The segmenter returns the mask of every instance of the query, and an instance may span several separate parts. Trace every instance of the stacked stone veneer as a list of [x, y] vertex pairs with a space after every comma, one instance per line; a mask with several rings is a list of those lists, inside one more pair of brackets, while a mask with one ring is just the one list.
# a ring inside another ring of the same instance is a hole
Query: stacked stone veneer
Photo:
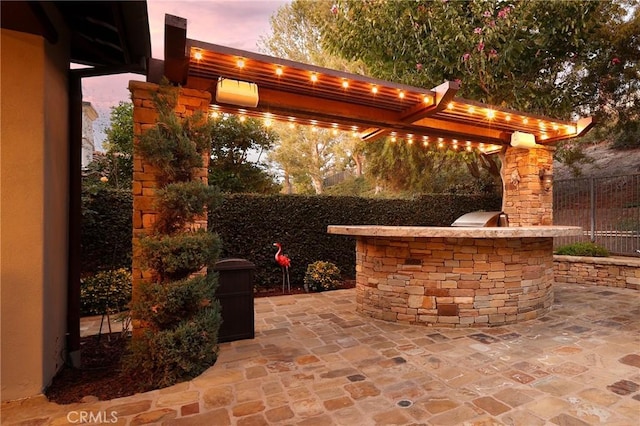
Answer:
[[[153, 280], [154, 276], [153, 271], [144, 269], [140, 252], [139, 241], [142, 236], [147, 235], [151, 232], [157, 215], [155, 207], [158, 170], [134, 153], [133, 168], [133, 255], [132, 263], [133, 295], [134, 301], [141, 282]], [[158, 91], [158, 84], [130, 81], [129, 86], [134, 107], [133, 115], [134, 123], [134, 145], [138, 143], [140, 135], [157, 124], [158, 115], [153, 102], [153, 94]], [[178, 101], [175, 111], [181, 117], [191, 116], [197, 110], [207, 112], [211, 97], [211, 93], [190, 89], [180, 89]], [[208, 152], [203, 155], [203, 167], [196, 172], [194, 178], [208, 184], [208, 172], [209, 156]], [[207, 217], [201, 217], [188, 227], [195, 229], [207, 227]]]
[[540, 169], [546, 169], [548, 174], [553, 172], [553, 147], [535, 148], [530, 150], [519, 148], [507, 147], [506, 152], [501, 156], [502, 164], [501, 174], [503, 185], [503, 204], [502, 209], [509, 217], [510, 226], [543, 226], [552, 225], [553, 213], [552, 209], [553, 197], [552, 189], [548, 191], [544, 190], [539, 174]]
[[536, 318], [548, 312], [553, 301], [553, 269], [552, 238], [495, 238], [476, 239], [468, 238], [404, 238], [358, 237], [356, 252], [357, 285], [356, 290], [357, 309], [360, 313], [383, 320], [434, 326], [457, 327], [481, 327], [502, 325]]
[[561, 283], [571, 283], [581, 285], [588, 285], [603, 286], [627, 288], [640, 290], [640, 258], [622, 257], [582, 257], [575, 256], [555, 255], [555, 281]]

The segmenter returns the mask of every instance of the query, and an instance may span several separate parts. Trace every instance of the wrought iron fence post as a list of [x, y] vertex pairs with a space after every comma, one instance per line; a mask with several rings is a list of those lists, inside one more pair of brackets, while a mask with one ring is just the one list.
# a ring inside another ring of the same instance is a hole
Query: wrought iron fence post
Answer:
[[595, 180], [592, 176], [589, 180], [590, 186], [590, 241], [595, 242], [596, 237], [595, 233], [596, 221], [596, 213], [595, 190]]

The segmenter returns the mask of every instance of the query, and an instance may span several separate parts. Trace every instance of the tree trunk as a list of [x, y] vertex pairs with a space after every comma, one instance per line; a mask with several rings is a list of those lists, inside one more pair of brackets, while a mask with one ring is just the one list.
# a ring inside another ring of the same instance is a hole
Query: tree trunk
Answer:
[[363, 162], [364, 158], [362, 155], [356, 154], [353, 157], [356, 167], [356, 176], [360, 178], [363, 174]]
[[323, 184], [323, 179], [316, 176], [311, 176], [312, 184], [317, 195], [322, 194], [324, 189]]
[[289, 173], [286, 171], [285, 170], [284, 181], [284, 190], [285, 194], [291, 195], [293, 192], [291, 180]]

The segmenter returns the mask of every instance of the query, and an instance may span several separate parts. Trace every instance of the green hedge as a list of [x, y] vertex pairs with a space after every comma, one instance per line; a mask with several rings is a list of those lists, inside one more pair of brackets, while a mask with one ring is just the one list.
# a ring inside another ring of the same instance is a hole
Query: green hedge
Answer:
[[131, 299], [132, 283], [131, 273], [126, 268], [99, 272], [94, 275], [88, 276], [81, 280], [81, 315], [86, 316], [121, 312], [126, 310]]
[[[346, 277], [355, 277], [355, 237], [328, 235], [325, 228], [330, 224], [343, 225], [383, 225], [447, 226], [464, 213], [480, 210], [500, 210], [501, 200], [497, 197], [487, 197], [443, 194], [427, 195], [412, 200], [400, 199], [376, 199], [355, 197], [233, 194], [224, 196], [223, 203], [211, 212], [209, 228], [222, 238], [222, 257], [244, 258], [256, 264], [256, 286], [281, 286], [281, 271], [274, 259], [275, 251], [274, 242], [282, 242], [284, 252], [292, 258], [291, 275], [292, 285], [302, 287], [306, 266], [318, 260], [329, 261], [337, 265]], [[82, 269], [85, 274], [96, 271], [131, 267], [132, 198], [130, 190], [105, 190], [92, 193], [85, 192], [83, 199]]]
[[479, 210], [501, 210], [501, 200], [497, 197], [470, 196], [445, 194], [425, 195], [412, 200], [396, 199], [375, 199], [355, 197], [232, 194], [225, 196], [222, 205], [210, 212], [209, 229], [222, 237], [222, 249], [221, 258], [244, 258], [256, 264], [255, 286], [268, 287], [281, 285], [281, 271], [274, 258], [276, 250], [272, 243], [279, 242], [283, 244], [283, 252], [291, 258], [290, 276], [293, 287], [302, 287], [307, 265], [319, 260], [332, 262], [340, 269], [345, 277], [351, 278], [355, 276], [355, 237], [327, 234], [327, 225], [371, 225], [448, 226], [462, 214]]
[[123, 268], [130, 269], [132, 252], [132, 211], [133, 197], [130, 189], [113, 189], [103, 188], [97, 189], [92, 186], [84, 186], [82, 196], [82, 218], [81, 251], [82, 274], [86, 275], [100, 271]]

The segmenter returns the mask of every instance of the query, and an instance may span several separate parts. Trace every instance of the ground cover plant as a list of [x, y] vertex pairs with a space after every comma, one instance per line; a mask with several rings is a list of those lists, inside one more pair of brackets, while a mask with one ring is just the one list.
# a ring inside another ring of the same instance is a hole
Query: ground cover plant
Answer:
[[610, 255], [609, 251], [606, 248], [591, 242], [578, 242], [558, 247], [555, 252], [555, 253], [559, 255], [584, 256], [599, 257], [606, 257]]

